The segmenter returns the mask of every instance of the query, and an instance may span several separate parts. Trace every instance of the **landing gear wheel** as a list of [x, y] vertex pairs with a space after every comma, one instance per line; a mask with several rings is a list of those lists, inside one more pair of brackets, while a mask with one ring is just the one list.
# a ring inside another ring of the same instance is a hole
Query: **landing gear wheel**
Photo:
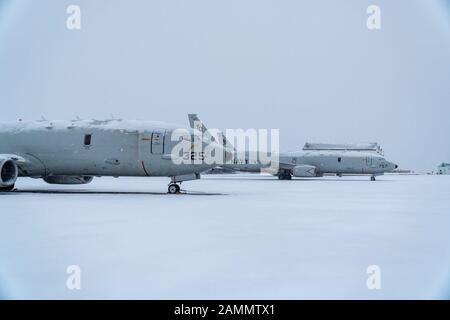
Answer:
[[288, 173], [285, 173], [281, 174], [278, 176], [279, 180], [291, 180], [292, 178], [292, 176]]
[[376, 180], [375, 176], [371, 176], [371, 181], [376, 181]]
[[170, 184], [168, 188], [168, 193], [171, 194], [176, 194], [180, 192], [180, 186], [176, 184]]
[[4, 187], [0, 188], [0, 192], [5, 191], [13, 191], [15, 187], [15, 185], [11, 185], [13, 186]]

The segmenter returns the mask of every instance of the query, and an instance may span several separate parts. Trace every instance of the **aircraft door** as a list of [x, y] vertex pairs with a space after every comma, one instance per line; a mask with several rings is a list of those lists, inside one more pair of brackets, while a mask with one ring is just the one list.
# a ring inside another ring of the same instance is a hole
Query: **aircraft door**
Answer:
[[[159, 146], [158, 141], [153, 145], [153, 140], [154, 132], [144, 132], [139, 132], [139, 141], [138, 145], [139, 155], [139, 169], [141, 173], [146, 176], [156, 175], [161, 169], [161, 158], [157, 153], [155, 157], [154, 154]], [[164, 142], [163, 133], [159, 132], [160, 136], [158, 137], [161, 144]], [[160, 155], [164, 148], [161, 146], [160, 151], [161, 149]]]
[[151, 152], [151, 142], [152, 136], [151, 138], [151, 133], [141, 132], [139, 135], [139, 144], [138, 148], [139, 152], [139, 159], [142, 161], [146, 161], [148, 158]]
[[165, 132], [164, 130], [154, 130], [152, 134], [151, 153], [154, 154], [163, 154], [164, 150], [164, 146]]

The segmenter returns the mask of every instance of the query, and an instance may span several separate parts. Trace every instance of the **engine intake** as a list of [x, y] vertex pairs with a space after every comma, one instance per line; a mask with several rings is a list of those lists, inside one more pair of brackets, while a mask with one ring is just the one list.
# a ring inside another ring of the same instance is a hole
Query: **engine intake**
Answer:
[[299, 165], [295, 167], [294, 167], [292, 171], [293, 176], [298, 177], [313, 177], [317, 176], [316, 169], [316, 167], [315, 166], [307, 165]]
[[0, 159], [0, 188], [6, 188], [14, 186], [18, 176], [18, 168], [16, 164], [13, 160], [4, 160]]

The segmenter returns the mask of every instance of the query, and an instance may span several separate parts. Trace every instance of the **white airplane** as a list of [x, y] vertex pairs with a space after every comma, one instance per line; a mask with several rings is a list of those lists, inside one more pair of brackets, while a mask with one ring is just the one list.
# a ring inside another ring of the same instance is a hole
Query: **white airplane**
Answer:
[[[193, 152], [195, 144], [211, 144], [210, 141], [194, 141], [191, 135], [193, 130], [185, 129], [189, 134], [191, 147], [186, 154], [172, 154], [172, 149], [180, 141], [172, 141], [171, 134], [181, 127], [159, 122], [112, 119], [103, 121], [93, 120], [53, 121], [42, 120], [38, 121], [23, 121], [0, 123], [0, 191], [13, 191], [18, 177], [42, 178], [48, 184], [86, 184], [91, 182], [93, 177], [108, 176], [130, 176], [141, 177], [168, 176], [171, 180], [167, 191], [172, 194], [180, 192], [180, 182], [199, 179], [200, 173], [216, 165], [212, 163], [207, 163], [206, 155]], [[176, 156], [193, 161], [178, 164], [173, 161]], [[222, 149], [220, 145], [216, 143], [216, 147]]]
[[[386, 160], [380, 148], [377, 143], [363, 144], [318, 144], [306, 143], [303, 151], [289, 152], [282, 152], [277, 155], [278, 161], [275, 167], [278, 168], [276, 172], [270, 172], [281, 180], [289, 180], [293, 177], [321, 177], [325, 174], [333, 174], [339, 176], [347, 174], [366, 175], [370, 175], [372, 181], [376, 181], [376, 176], [392, 171], [399, 166]], [[263, 165], [257, 161], [253, 162], [249, 161], [249, 152], [240, 152], [245, 155], [240, 158], [237, 155], [238, 151], [234, 150], [234, 159], [221, 167], [238, 171], [249, 172], [258, 172], [271, 166], [273, 163]], [[190, 114], [189, 119], [192, 129], [195, 123], [202, 132], [208, 131], [206, 127], [201, 121], [196, 114]], [[231, 144], [223, 137], [224, 149], [230, 150]]]

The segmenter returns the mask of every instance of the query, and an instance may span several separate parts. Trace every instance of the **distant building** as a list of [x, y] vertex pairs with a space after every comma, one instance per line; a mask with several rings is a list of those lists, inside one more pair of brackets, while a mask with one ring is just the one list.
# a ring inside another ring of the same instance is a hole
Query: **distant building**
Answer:
[[439, 166], [438, 166], [437, 170], [437, 174], [448, 175], [450, 175], [450, 163], [443, 163]]

